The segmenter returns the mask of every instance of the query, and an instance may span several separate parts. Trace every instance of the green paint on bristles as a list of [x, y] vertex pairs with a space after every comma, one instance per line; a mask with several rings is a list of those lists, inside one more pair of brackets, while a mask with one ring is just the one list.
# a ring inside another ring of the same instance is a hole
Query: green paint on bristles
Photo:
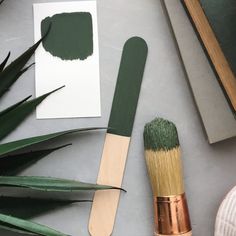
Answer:
[[170, 150], [174, 148], [179, 147], [179, 142], [178, 135], [176, 127], [174, 123], [169, 121], [162, 118], [155, 118], [154, 120], [146, 124], [144, 128], [144, 142], [145, 150], [151, 150], [155, 151], [162, 150]]

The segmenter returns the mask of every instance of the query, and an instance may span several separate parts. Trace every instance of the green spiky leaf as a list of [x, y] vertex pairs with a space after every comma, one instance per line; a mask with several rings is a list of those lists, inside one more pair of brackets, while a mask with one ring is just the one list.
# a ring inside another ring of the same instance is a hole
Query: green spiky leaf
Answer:
[[26, 197], [0, 196], [0, 211], [7, 210], [11, 209], [14, 210], [18, 208], [33, 207], [31, 208], [37, 207], [41, 207], [47, 205], [54, 206], [52, 207], [62, 206], [70, 204], [77, 203], [92, 202], [92, 200], [78, 200], [58, 199], [52, 199], [36, 198]]
[[94, 184], [71, 180], [56, 178], [49, 177], [29, 176], [0, 176], [0, 187], [14, 187], [27, 188], [35, 190], [43, 191], [60, 192], [69, 192], [85, 190], [98, 190], [117, 189], [121, 189], [119, 188], [113, 187], [111, 186]]
[[26, 101], [31, 97], [31, 95], [27, 97], [15, 104], [5, 109], [0, 112], [0, 117], [13, 110], [22, 104]]
[[4, 138], [6, 136], [18, 126], [32, 111], [34, 111], [37, 106], [38, 105], [47, 97], [51, 94], [57, 91], [63, 87], [65, 86], [63, 86], [43, 95], [30, 101], [24, 103], [16, 107], [16, 108], [1, 116], [0, 117], [0, 140]]
[[[17, 73], [15, 77], [15, 81], [22, 75], [27, 71], [29, 71], [27, 70], [35, 64], [36, 63], [31, 63], [30, 65], [24, 68]], [[8, 88], [6, 91], [9, 90]]]
[[52, 207], [62, 206], [75, 203], [89, 202], [93, 202], [90, 200], [78, 200], [58, 199], [48, 199], [40, 198], [22, 197], [4, 196], [0, 196], [0, 211], [7, 209], [6, 210], [12, 209], [13, 210], [14, 210], [18, 208], [32, 207], [41, 207], [47, 205], [54, 206]]
[[[47, 35], [49, 31], [51, 26], [49, 26], [49, 28], [46, 34], [36, 43], [20, 56], [10, 64], [2, 71], [0, 73], [0, 98], [10, 87], [19, 77], [24, 71], [25, 73], [24, 67], [34, 53], [35, 51], [42, 41]], [[23, 68], [23, 72], [22, 71]]]
[[26, 167], [34, 163], [48, 155], [55, 151], [65, 147], [72, 144], [68, 144], [54, 148], [47, 149], [34, 151], [27, 152], [19, 154], [5, 156], [0, 158], [0, 175], [7, 175], [12, 174], [16, 175], [20, 171]]
[[3, 230], [14, 232], [19, 234], [30, 235], [39, 235], [34, 233], [33, 233], [29, 231], [24, 230], [20, 228], [16, 227], [12, 225], [1, 223], [0, 224], [0, 229], [5, 229]]
[[49, 134], [45, 135], [37, 136], [20, 140], [15, 141], [2, 144], [0, 144], [0, 157], [3, 156], [7, 155], [15, 151], [19, 151], [23, 149], [24, 148], [28, 148], [32, 146], [33, 145], [38, 144], [55, 139], [65, 135], [74, 133], [79, 132], [91, 131], [92, 130], [107, 129], [103, 127], [92, 127], [90, 128], [75, 129], [63, 131]]
[[32, 221], [25, 220], [11, 216], [3, 214], [0, 214], [0, 228], [1, 228], [15, 232], [20, 233], [37, 235], [46, 236], [68, 236], [68, 235], [55, 230], [46, 226], [32, 222]]
[[5, 196], [1, 196], [0, 199], [0, 212], [8, 215], [14, 212], [14, 216], [19, 217], [24, 219], [28, 219], [33, 217], [38, 216], [47, 212], [73, 204], [82, 203], [90, 203], [93, 201], [89, 200], [78, 200], [58, 199], [52, 198], [48, 199], [42, 198], [20, 197]]
[[[7, 63], [10, 56], [10, 51], [7, 56], [4, 60], [0, 65], [0, 72], [2, 72], [5, 67], [6, 63]], [[1, 1], [0, 3], [1, 5]]]

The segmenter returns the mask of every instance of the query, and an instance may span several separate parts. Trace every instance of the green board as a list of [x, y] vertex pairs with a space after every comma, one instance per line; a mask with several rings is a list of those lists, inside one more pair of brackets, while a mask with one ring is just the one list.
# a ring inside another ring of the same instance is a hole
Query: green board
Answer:
[[108, 132], [114, 134], [130, 137], [132, 132], [133, 125], [141, 86], [148, 50], [146, 42], [142, 38], [136, 37], [131, 38], [125, 43], [122, 55], [118, 76], [112, 107], [108, 127], [109, 127]]
[[200, 0], [203, 9], [215, 34], [218, 41], [220, 45], [227, 60], [231, 67], [231, 69], [236, 76], [236, 0]]

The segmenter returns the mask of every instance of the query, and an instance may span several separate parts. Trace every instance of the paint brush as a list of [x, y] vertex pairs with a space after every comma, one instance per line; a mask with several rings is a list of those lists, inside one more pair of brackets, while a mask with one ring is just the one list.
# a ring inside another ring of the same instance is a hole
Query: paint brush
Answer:
[[[121, 186], [124, 173], [125, 167], [132, 130], [141, 86], [146, 60], [148, 48], [146, 43], [142, 38], [136, 37], [128, 39], [124, 46], [119, 70], [118, 77], [109, 120], [108, 129], [105, 140], [101, 162], [98, 176], [97, 183], [109, 183], [113, 186]], [[110, 236], [113, 230], [120, 193], [119, 191], [96, 191], [94, 198], [89, 223], [89, 231], [91, 236]]]
[[184, 189], [182, 167], [180, 151], [180, 148], [176, 126], [171, 122], [161, 118], [157, 118], [145, 125], [144, 132], [144, 141], [146, 162], [154, 197], [155, 223], [155, 235], [175, 235], [190, 236], [192, 235], [187, 203]]

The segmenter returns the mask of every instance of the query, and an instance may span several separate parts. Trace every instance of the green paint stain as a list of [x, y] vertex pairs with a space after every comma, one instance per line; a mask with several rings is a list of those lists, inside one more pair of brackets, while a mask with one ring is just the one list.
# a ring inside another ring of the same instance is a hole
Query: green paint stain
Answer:
[[174, 148], [179, 147], [179, 142], [177, 130], [175, 124], [167, 120], [161, 118], [157, 118], [152, 121], [151, 122], [146, 124], [144, 130], [144, 142], [145, 150], [154, 150], [152, 151], [161, 150], [170, 150]]
[[133, 37], [126, 41], [124, 46], [120, 66], [117, 81], [111, 112], [108, 126], [109, 128], [107, 132], [110, 133], [130, 137], [131, 135], [135, 116], [141, 85], [144, 71], [148, 50], [147, 45], [143, 38], [137, 37]]
[[89, 56], [93, 54], [93, 34], [92, 17], [89, 12], [74, 12], [72, 13], [65, 13], [53, 15], [52, 17], [46, 17], [41, 23], [41, 34], [44, 35], [48, 29], [49, 25], [52, 24], [50, 32], [46, 39], [43, 42], [43, 46], [47, 52], [56, 57], [58, 57], [64, 60], [77, 60], [75, 59], [85, 60]]

